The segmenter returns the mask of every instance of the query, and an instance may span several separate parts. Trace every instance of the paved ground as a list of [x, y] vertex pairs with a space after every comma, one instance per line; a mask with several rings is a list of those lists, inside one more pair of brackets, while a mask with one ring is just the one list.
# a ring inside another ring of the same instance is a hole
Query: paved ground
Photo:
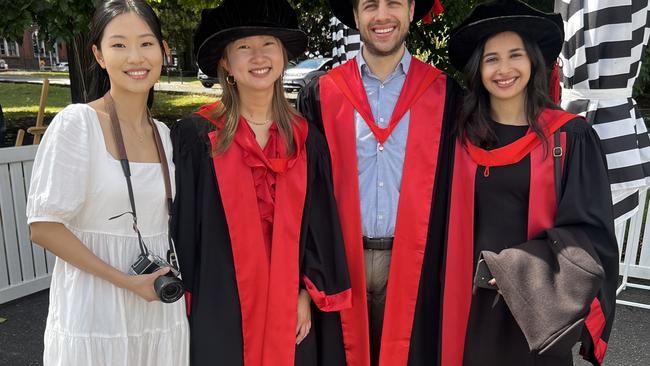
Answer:
[[[48, 290], [0, 306], [0, 318], [6, 319], [0, 326], [0, 366], [37, 366], [42, 364], [41, 357], [43, 350], [43, 344], [42, 337], [45, 324], [48, 302]], [[604, 364], [608, 366], [650, 366], [650, 310], [642, 309], [619, 305], [617, 309], [616, 319], [609, 344], [609, 349]], [[628, 289], [622, 294], [622, 298], [634, 301], [642, 301], [650, 305], [650, 291]], [[590, 365], [576, 357], [576, 366]]]

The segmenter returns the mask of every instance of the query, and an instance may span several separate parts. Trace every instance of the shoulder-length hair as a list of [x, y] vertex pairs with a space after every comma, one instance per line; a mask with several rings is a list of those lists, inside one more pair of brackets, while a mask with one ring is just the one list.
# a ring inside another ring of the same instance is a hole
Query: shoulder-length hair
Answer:
[[[237, 129], [240, 118], [240, 108], [241, 102], [236, 84], [232, 85], [227, 81], [228, 73], [219, 62], [218, 71], [218, 78], [222, 88], [221, 102], [217, 108], [213, 109], [212, 115], [214, 119], [223, 119], [224, 124], [219, 132], [217, 141], [212, 150], [212, 155], [222, 154], [227, 150], [233, 141], [235, 133]], [[279, 130], [287, 149], [288, 154], [291, 155], [295, 150], [295, 145], [293, 137], [293, 124], [294, 117], [299, 116], [298, 111], [290, 105], [284, 94], [284, 88], [281, 76], [273, 85], [273, 95], [271, 104], [273, 121], [276, 121]], [[286, 50], [283, 49], [285, 69], [288, 62]], [[225, 57], [227, 49], [224, 54]]]
[[[490, 95], [483, 84], [481, 76], [481, 62], [487, 40], [495, 35], [487, 38], [477, 47], [463, 70], [468, 91], [464, 97], [460, 113], [460, 117], [456, 128], [458, 137], [462, 143], [468, 141], [477, 146], [484, 148], [494, 147], [497, 142], [496, 136], [490, 125], [491, 115]], [[537, 43], [532, 41], [523, 34], [517, 33], [521, 38], [531, 63], [531, 75], [525, 91], [525, 113], [528, 124], [532, 130], [540, 139], [545, 146], [547, 142], [539, 118], [544, 109], [559, 109], [551, 100], [549, 93], [547, 69], [543, 55]]]

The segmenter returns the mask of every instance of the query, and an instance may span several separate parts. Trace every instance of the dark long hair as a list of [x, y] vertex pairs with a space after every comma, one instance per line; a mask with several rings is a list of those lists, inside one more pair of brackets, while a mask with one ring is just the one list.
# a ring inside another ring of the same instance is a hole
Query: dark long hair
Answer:
[[[162, 54], [164, 53], [162, 32], [160, 22], [154, 11], [146, 1], [142, 0], [107, 0], [99, 3], [96, 9], [90, 26], [89, 49], [94, 45], [101, 50], [101, 43], [105, 29], [109, 22], [117, 16], [131, 12], [136, 14], [147, 24], [158, 41], [160, 45]], [[110, 88], [110, 82], [108, 74], [97, 62], [93, 57], [91, 63], [89, 70], [93, 76], [90, 88], [90, 100], [94, 100], [102, 97]], [[151, 108], [153, 101], [153, 86], [149, 92], [147, 104]]]
[[[468, 89], [462, 104], [459, 121], [456, 128], [458, 137], [462, 142], [469, 141], [475, 145], [484, 148], [494, 147], [497, 142], [496, 136], [490, 125], [491, 117], [491, 110], [489, 93], [484, 87], [481, 76], [481, 62], [487, 40], [496, 34], [485, 38], [475, 50], [465, 67], [463, 71]], [[538, 45], [523, 34], [517, 33], [522, 38], [525, 49], [531, 62], [531, 75], [525, 91], [525, 113], [528, 124], [546, 147], [547, 142], [541, 125], [538, 120], [544, 109], [559, 109], [551, 100], [549, 93], [547, 69], [543, 55]]]

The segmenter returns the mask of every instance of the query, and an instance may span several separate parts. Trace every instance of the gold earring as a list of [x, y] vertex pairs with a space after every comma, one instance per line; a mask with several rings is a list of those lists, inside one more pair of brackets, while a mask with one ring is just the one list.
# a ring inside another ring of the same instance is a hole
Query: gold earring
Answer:
[[226, 80], [227, 84], [232, 86], [236, 85], [236, 83], [235, 79], [233, 75], [228, 75], [226, 78]]

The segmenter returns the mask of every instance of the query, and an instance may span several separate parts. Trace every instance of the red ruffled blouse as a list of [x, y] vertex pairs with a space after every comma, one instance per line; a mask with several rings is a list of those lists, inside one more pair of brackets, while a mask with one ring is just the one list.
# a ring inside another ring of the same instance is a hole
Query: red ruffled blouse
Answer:
[[255, 139], [255, 135], [252, 129], [243, 118], [240, 121], [240, 125], [246, 128], [238, 128], [235, 136], [235, 140], [242, 148], [244, 161], [252, 170], [256, 193], [259, 212], [267, 255], [270, 261], [271, 255], [271, 249], [275, 203], [276, 175], [284, 172], [288, 168], [287, 150], [275, 121], [271, 126], [269, 131], [270, 135], [265, 147], [262, 149]]

